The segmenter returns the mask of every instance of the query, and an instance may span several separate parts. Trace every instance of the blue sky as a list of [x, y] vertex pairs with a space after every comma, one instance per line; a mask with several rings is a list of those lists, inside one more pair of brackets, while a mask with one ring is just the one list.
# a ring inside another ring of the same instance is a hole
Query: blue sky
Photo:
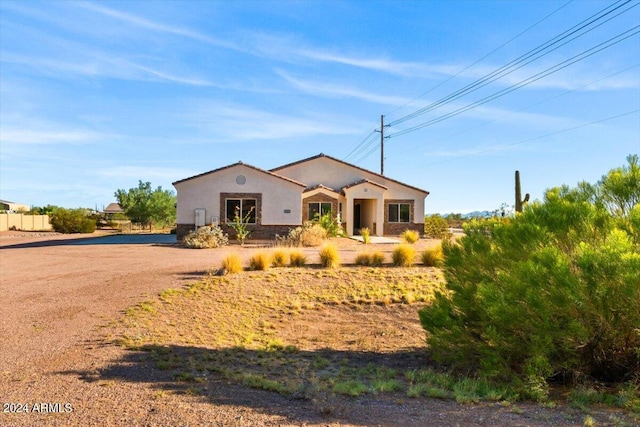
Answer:
[[[585, 180], [594, 182], [610, 169], [624, 164], [626, 155], [640, 151], [640, 4], [633, 0], [545, 50], [543, 44], [615, 3], [594, 1], [275, 1], [125, 1], [85, 2], [1, 0], [0, 5], [0, 198], [23, 204], [101, 208], [114, 200], [115, 189], [136, 187], [139, 179], [173, 191], [171, 182], [241, 160], [266, 170], [322, 152], [377, 172], [380, 168], [379, 135], [380, 115], [393, 125], [385, 129], [385, 175], [430, 191], [425, 212], [462, 212], [497, 209], [503, 202], [513, 206], [514, 170], [521, 170], [523, 191], [539, 199], [546, 188]], [[496, 78], [457, 98], [451, 95], [539, 47], [540, 51], [526, 64], [494, 74]]]

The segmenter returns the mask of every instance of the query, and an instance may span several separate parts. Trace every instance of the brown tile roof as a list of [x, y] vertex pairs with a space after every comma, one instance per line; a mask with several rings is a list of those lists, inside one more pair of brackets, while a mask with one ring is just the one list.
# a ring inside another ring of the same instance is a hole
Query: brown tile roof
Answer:
[[346, 189], [357, 186], [362, 184], [367, 183], [377, 186], [386, 190], [388, 187], [370, 180], [366, 179], [362, 179], [351, 184], [342, 187], [343, 192]]
[[239, 162], [206, 172], [173, 182], [172, 185], [174, 185], [188, 181], [197, 178], [210, 174], [214, 173], [237, 166], [241, 165], [255, 170], [262, 173], [276, 177], [295, 184], [301, 186], [305, 187], [307, 185], [292, 179], [275, 173], [271, 171], [264, 170], [254, 166], [239, 161]]
[[324, 154], [325, 153], [319, 153], [321, 154], [304, 159], [281, 166], [270, 170], [270, 172], [275, 172], [279, 170], [310, 161], [320, 158], [324, 157], [334, 161], [368, 173], [372, 174], [381, 178], [401, 185], [426, 194], [428, 195], [429, 191], [413, 186], [407, 184], [399, 181], [366, 169], [357, 166], [349, 163]]

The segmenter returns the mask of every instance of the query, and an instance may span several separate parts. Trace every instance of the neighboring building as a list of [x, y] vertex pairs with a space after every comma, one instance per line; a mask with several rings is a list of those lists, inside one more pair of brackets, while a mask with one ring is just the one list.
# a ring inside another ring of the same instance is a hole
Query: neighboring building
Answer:
[[111, 203], [104, 209], [104, 213], [108, 215], [118, 214], [120, 213], [124, 213], [124, 211], [120, 206], [118, 203]]
[[398, 235], [408, 228], [422, 233], [424, 229], [424, 201], [429, 192], [400, 182], [323, 154], [285, 165], [268, 171], [240, 162], [201, 174], [174, 182], [177, 193], [177, 232], [179, 240], [198, 226], [218, 224], [233, 236], [233, 232], [226, 224], [233, 221], [236, 211], [249, 216], [251, 237], [259, 239], [272, 238], [277, 234], [286, 235], [288, 231], [319, 214], [330, 213], [341, 220], [348, 235], [358, 234], [361, 228], [368, 227], [373, 235]]
[[0, 200], [0, 210], [10, 212], [29, 212], [32, 208], [28, 205], [21, 204], [10, 202], [11, 201]]

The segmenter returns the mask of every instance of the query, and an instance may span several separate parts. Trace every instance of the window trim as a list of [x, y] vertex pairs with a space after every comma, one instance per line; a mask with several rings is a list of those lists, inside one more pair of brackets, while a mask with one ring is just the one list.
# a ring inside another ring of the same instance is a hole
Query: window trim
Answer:
[[228, 207], [229, 209], [228, 202], [231, 201], [240, 201], [240, 212], [243, 212], [243, 202], [249, 200], [253, 201], [254, 208], [253, 215], [253, 222], [247, 222], [247, 224], [252, 225], [258, 225], [258, 217], [257, 213], [258, 205], [258, 199], [254, 197], [228, 197], [224, 199], [225, 201], [224, 209], [225, 215], [225, 223], [228, 224], [235, 222], [233, 219], [229, 219], [228, 214]]
[[[396, 224], [399, 223], [405, 224], [411, 222], [411, 203], [398, 202], [396, 203], [388, 203], [388, 211], [387, 213], [388, 217], [388, 222]], [[403, 221], [401, 215], [401, 205], [406, 205], [408, 209], [407, 213], [408, 215], [406, 221]], [[397, 221], [392, 221], [391, 217], [391, 213], [392, 207], [395, 207], [396, 211]]]
[[307, 216], [309, 221], [311, 221], [315, 220], [315, 214], [313, 218], [312, 216], [311, 218], [311, 211], [312, 213], [311, 205], [318, 205], [318, 210], [315, 212], [319, 212], [322, 217], [322, 205], [328, 205], [329, 208], [328, 213], [332, 214], [333, 210], [332, 202], [322, 201], [313, 201], [311, 202], [307, 202], [308, 213]]

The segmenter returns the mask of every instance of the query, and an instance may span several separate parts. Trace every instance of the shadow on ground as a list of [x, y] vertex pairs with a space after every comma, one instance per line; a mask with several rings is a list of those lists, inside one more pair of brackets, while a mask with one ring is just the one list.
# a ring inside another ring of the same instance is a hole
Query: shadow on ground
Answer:
[[141, 245], [172, 246], [177, 245], [176, 234], [119, 234], [117, 235], [97, 236], [83, 236], [78, 238], [45, 240], [34, 242], [20, 243], [7, 245], [0, 247], [0, 249], [8, 249], [31, 248], [58, 246], [98, 245]]
[[[319, 389], [314, 380], [323, 375], [324, 370], [335, 369], [336, 365], [342, 370], [364, 372], [368, 369], [408, 370], [425, 368], [427, 361], [423, 350], [412, 350], [393, 353], [378, 353], [329, 350], [305, 351], [283, 349], [273, 350], [252, 350], [241, 348], [213, 349], [187, 346], [167, 346], [147, 345], [136, 351], [128, 351], [121, 359], [98, 371], [67, 371], [60, 374], [78, 376], [82, 381], [93, 382], [114, 380], [147, 384], [154, 389], [197, 396], [212, 404], [219, 405], [243, 406], [265, 414], [282, 416], [295, 423], [319, 423], [336, 422], [360, 425], [395, 425], [394, 412], [408, 410], [397, 398], [407, 394], [368, 395], [365, 399], [336, 394], [331, 390]], [[283, 387], [286, 391], [277, 392], [277, 387]], [[337, 372], [331, 372], [333, 378]], [[448, 401], [447, 405], [456, 404]]]

